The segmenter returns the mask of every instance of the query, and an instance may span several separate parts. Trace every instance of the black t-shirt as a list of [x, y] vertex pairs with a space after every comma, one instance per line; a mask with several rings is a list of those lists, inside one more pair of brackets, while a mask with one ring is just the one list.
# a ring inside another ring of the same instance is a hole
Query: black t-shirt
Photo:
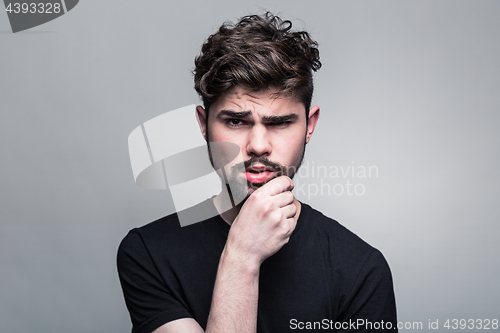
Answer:
[[[311, 332], [388, 331], [383, 329], [392, 327], [391, 333], [396, 331], [396, 312], [391, 273], [383, 255], [337, 222], [302, 203], [302, 209], [295, 229], [288, 242], [275, 254], [263, 262], [260, 269], [257, 329], [258, 333], [274, 333], [294, 331], [304, 329]], [[182, 318], [194, 318], [205, 330], [210, 309], [212, 294], [220, 257], [225, 244], [230, 227], [219, 215], [199, 223], [181, 227], [175, 213], [140, 228], [131, 230], [123, 240], [118, 251], [118, 270], [127, 307], [131, 316], [134, 333], [148, 333], [168, 322]], [[213, 205], [211, 199], [203, 204]]]

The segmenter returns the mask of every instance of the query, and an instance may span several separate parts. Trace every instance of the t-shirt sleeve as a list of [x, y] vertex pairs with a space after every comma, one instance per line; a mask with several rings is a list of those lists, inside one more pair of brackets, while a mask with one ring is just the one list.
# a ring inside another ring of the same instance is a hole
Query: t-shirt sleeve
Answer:
[[384, 257], [378, 250], [374, 250], [367, 258], [360, 270], [351, 289], [342, 305], [340, 312], [341, 316], [338, 321], [349, 324], [344, 324], [344, 329], [339, 332], [397, 332], [397, 328], [396, 307], [393, 286], [392, 276], [388, 265]]
[[134, 229], [123, 239], [119, 247], [117, 257], [117, 264], [118, 272], [127, 308], [130, 314], [133, 327], [131, 333], [149, 333], [167, 322], [182, 318], [192, 318], [192, 316], [179, 299], [176, 298], [160, 274], [144, 243], [143, 239], [138, 231]]

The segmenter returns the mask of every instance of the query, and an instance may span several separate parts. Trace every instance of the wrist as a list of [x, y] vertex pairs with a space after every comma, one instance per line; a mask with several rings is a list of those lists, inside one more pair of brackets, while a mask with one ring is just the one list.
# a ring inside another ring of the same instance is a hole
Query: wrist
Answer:
[[253, 276], [259, 276], [260, 266], [262, 262], [257, 258], [254, 257], [247, 253], [242, 253], [234, 249], [231, 249], [226, 245], [221, 255], [220, 261], [223, 266], [229, 266], [238, 271], [246, 275]]

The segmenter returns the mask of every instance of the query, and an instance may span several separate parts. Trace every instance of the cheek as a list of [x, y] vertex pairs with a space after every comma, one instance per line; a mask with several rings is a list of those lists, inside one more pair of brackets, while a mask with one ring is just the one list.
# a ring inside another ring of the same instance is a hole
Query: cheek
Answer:
[[241, 147], [242, 142], [242, 138], [238, 136], [222, 131], [210, 131], [210, 140], [214, 142], [228, 142], [236, 144], [240, 146]]
[[284, 137], [276, 138], [275, 144], [273, 147], [273, 151], [282, 164], [289, 166], [295, 165], [299, 163], [303, 153], [305, 136], [304, 134], [296, 135], [291, 135]]
[[220, 124], [211, 121], [207, 127], [207, 132], [209, 135], [210, 141], [215, 142], [222, 142], [227, 141], [226, 136], [223, 129]]
[[209, 127], [208, 132], [209, 130], [209, 136], [211, 141], [220, 142], [230, 142], [241, 145], [241, 144], [245, 139], [245, 135], [244, 131], [238, 131], [232, 130], [227, 128], [226, 125], [218, 122], [212, 122]]
[[227, 130], [224, 126], [219, 124], [216, 124], [209, 128], [208, 132], [209, 142], [226, 142], [234, 144], [238, 147], [238, 153], [245, 153], [244, 146], [244, 142], [243, 144], [244, 139], [241, 135], [237, 135], [233, 132]]

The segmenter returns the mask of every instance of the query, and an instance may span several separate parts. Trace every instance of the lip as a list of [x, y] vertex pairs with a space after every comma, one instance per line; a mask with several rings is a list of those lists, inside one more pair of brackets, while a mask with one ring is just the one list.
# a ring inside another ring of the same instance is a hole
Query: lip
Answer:
[[274, 175], [275, 171], [274, 169], [264, 166], [251, 166], [253, 167], [246, 168], [246, 178], [248, 182], [256, 184], [263, 183], [269, 179]]
[[273, 172], [276, 171], [272, 168], [264, 166], [254, 165], [245, 169], [247, 172], [250, 171], [260, 172], [267, 171]]

